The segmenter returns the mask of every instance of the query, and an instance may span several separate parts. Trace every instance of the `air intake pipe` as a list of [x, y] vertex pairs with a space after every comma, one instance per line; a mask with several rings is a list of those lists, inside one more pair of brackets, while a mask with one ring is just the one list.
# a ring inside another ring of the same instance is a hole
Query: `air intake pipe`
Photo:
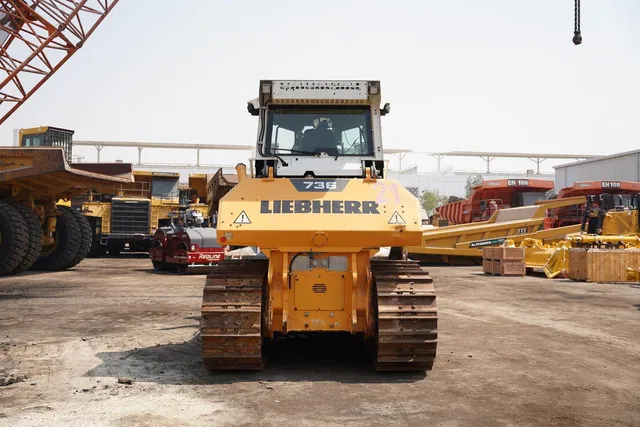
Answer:
[[238, 178], [238, 182], [240, 182], [248, 177], [246, 167], [246, 165], [242, 163], [238, 163], [235, 168], [237, 173]]

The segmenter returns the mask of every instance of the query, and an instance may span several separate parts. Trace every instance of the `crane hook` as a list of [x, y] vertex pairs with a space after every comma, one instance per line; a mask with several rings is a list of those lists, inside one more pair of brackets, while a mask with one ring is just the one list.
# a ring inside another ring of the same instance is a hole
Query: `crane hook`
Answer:
[[574, 35], [572, 40], [574, 45], [578, 45], [582, 43], [582, 37], [580, 27], [580, 0], [574, 0]]

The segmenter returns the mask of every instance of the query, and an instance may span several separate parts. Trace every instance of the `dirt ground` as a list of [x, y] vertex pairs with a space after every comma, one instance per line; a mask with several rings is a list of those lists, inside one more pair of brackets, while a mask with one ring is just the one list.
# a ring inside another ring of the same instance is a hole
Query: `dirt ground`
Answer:
[[[181, 276], [154, 273], [147, 258], [87, 259], [72, 271], [46, 274], [29, 273], [0, 279], [0, 383], [18, 381], [0, 388], [0, 425], [138, 425], [365, 426], [592, 425], [640, 425], [640, 287], [631, 285], [590, 284], [536, 277], [518, 278], [484, 277], [477, 267], [429, 268], [436, 282], [440, 318], [438, 356], [433, 370], [427, 374], [376, 374], [371, 370], [365, 349], [358, 341], [345, 336], [291, 337], [275, 344], [264, 372], [209, 374], [200, 362], [198, 328], [203, 276]], [[132, 385], [117, 383], [117, 377], [133, 379]]]

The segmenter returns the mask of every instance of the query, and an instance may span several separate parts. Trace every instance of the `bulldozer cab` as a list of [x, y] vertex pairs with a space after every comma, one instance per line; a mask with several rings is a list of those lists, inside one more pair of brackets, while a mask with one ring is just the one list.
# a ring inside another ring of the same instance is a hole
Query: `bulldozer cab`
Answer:
[[49, 126], [41, 126], [43, 127], [27, 128], [19, 129], [19, 146], [24, 147], [60, 147], [64, 149], [66, 161], [70, 163], [72, 159], [72, 137], [75, 131]]
[[269, 81], [263, 80], [260, 84], [260, 97], [249, 102], [248, 109], [251, 114], [260, 117], [257, 145], [256, 168], [257, 177], [268, 176], [271, 167], [274, 176], [289, 177], [364, 178], [369, 168], [373, 177], [383, 177], [383, 162], [380, 129], [380, 117], [390, 111], [389, 104], [380, 109], [380, 84], [376, 81]]

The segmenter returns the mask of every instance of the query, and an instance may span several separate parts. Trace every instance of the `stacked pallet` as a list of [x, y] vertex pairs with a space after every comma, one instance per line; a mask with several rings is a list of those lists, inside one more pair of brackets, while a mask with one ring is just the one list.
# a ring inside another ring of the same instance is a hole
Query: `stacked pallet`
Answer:
[[526, 272], [525, 257], [525, 249], [512, 247], [487, 247], [483, 249], [483, 273], [504, 276], [524, 276]]
[[640, 269], [640, 250], [626, 249], [594, 249], [572, 248], [569, 252], [569, 278], [579, 281], [608, 283], [623, 282], [637, 282], [637, 277], [634, 271]]

